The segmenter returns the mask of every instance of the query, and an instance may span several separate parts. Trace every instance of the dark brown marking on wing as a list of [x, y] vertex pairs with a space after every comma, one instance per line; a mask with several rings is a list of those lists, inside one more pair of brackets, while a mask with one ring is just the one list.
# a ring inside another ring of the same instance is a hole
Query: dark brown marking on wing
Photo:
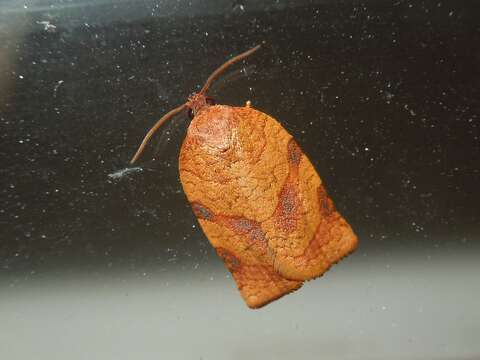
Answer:
[[332, 200], [329, 198], [327, 193], [323, 185], [320, 185], [317, 191], [318, 193], [318, 199], [320, 212], [324, 217], [328, 217], [329, 216], [336, 211]]
[[278, 202], [274, 216], [277, 226], [281, 229], [286, 232], [293, 232], [296, 228], [298, 217], [298, 212], [299, 202], [297, 192], [297, 188], [296, 184], [290, 181], [287, 181], [282, 188], [280, 193]]
[[223, 248], [217, 246], [216, 250], [217, 254], [221, 257], [225, 264], [228, 270], [233, 273], [233, 272], [237, 271], [240, 267], [240, 260], [231, 252], [230, 252]]
[[268, 247], [265, 234], [259, 222], [244, 217], [234, 216], [228, 216], [221, 214], [216, 214], [207, 207], [199, 202], [196, 201], [191, 203], [192, 208], [195, 215], [199, 219], [214, 222], [227, 228], [236, 234], [245, 237], [247, 240], [247, 245], [246, 250], [255, 245], [259, 247], [256, 249], [261, 251], [265, 255], [268, 251]]
[[300, 201], [298, 193], [298, 174], [300, 161], [303, 153], [293, 138], [288, 143], [287, 148], [287, 152], [289, 167], [289, 173], [285, 182], [280, 191], [278, 201], [274, 215], [275, 222], [278, 228], [288, 233], [295, 231], [297, 226], [297, 222], [300, 217], [299, 213]]
[[290, 165], [295, 166], [293, 167], [298, 167], [302, 156], [303, 155], [302, 151], [294, 139], [292, 137], [288, 143], [287, 147], [288, 157]]
[[279, 209], [283, 215], [288, 216], [295, 212], [298, 206], [297, 201], [296, 190], [297, 190], [293, 184], [289, 183], [282, 190], [281, 195], [279, 201]]
[[194, 212], [195, 216], [199, 219], [210, 221], [214, 222], [216, 218], [215, 213], [214, 215], [212, 211], [202, 204], [198, 202], [192, 202], [191, 204], [193, 212]]
[[218, 215], [218, 223], [226, 227], [232, 231], [236, 234], [243, 236], [248, 240], [248, 246], [244, 249], [246, 250], [253, 246], [257, 246], [257, 250], [259, 250], [265, 255], [268, 251], [268, 247], [265, 234], [261, 227], [260, 223], [253, 220], [242, 217], [231, 217], [223, 215]]

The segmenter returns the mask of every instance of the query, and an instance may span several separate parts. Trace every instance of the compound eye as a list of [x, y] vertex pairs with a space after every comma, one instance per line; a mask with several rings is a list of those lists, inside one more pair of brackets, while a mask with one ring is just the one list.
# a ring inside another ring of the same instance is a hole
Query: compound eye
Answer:
[[192, 109], [190, 108], [188, 108], [187, 114], [190, 120], [192, 120], [194, 118], [194, 114]]
[[215, 105], [216, 103], [216, 102], [213, 98], [209, 97], [206, 97], [206, 103], [209, 105]]

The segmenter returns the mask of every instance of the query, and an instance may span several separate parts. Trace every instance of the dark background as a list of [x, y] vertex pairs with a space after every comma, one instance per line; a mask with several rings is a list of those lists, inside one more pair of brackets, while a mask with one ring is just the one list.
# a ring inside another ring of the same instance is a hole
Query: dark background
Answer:
[[[294, 136], [318, 170], [338, 209], [348, 220], [361, 240], [359, 250], [342, 266], [356, 273], [355, 257], [366, 263], [380, 261], [382, 268], [394, 258], [401, 263], [417, 255], [420, 273], [432, 257], [440, 256], [446, 265], [453, 258], [460, 263], [468, 253], [478, 263], [480, 224], [480, 118], [480, 4], [476, 1], [400, 1], [377, 1], [265, 1], [157, 2], [153, 1], [93, 2], [71, 1], [7, 2], [0, 6], [0, 186], [0, 287], [33, 286], [39, 281], [49, 281], [63, 274], [93, 276], [122, 272], [132, 275], [173, 268], [176, 275], [185, 271], [224, 271], [188, 206], [178, 178], [178, 154], [189, 120], [181, 114], [157, 134], [135, 169], [123, 172], [146, 131], [164, 113], [184, 102], [191, 92], [199, 89], [210, 73], [228, 58], [260, 43], [264, 47], [218, 81], [210, 93], [220, 104], [241, 105], [251, 99], [253, 106], [275, 117]], [[472, 265], [468, 273], [478, 279], [480, 268]], [[479, 318], [478, 307], [472, 316], [475, 325]], [[478, 346], [468, 354], [480, 355]]]

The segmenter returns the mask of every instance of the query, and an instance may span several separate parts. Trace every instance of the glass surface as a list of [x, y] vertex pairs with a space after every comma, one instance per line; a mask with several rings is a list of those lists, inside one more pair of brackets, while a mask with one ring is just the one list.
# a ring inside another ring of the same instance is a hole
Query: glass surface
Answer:
[[[0, 161], [0, 359], [6, 359], [394, 359], [472, 359], [480, 357], [480, 190], [480, 4], [475, 1], [246, 1], [3, 1], [0, 5]], [[226, 59], [261, 43], [263, 48], [216, 81], [210, 93], [219, 103], [240, 106], [250, 99], [253, 106], [275, 117], [292, 134], [318, 170], [339, 211], [345, 216], [359, 237], [359, 249], [320, 278], [305, 284], [300, 290], [258, 310], [250, 310], [244, 304], [231, 277], [198, 226], [178, 179], [178, 153], [190, 120], [181, 114], [158, 132], [135, 168], [127, 164], [145, 133], [161, 115], [180, 104]]]

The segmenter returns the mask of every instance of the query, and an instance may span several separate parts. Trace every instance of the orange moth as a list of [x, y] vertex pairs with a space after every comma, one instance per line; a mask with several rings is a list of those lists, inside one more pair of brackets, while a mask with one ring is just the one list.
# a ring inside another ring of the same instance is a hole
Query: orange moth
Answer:
[[186, 103], [172, 110], [160, 119], [146, 135], [131, 163], [136, 161], [150, 138], [160, 126], [177, 113], [187, 109], [192, 119], [182, 146], [179, 158], [180, 179], [185, 193], [206, 236], [233, 276], [243, 299], [250, 308], [259, 308], [301, 287], [304, 281], [319, 277], [333, 265], [357, 247], [357, 238], [348, 223], [336, 210], [312, 164], [293, 138], [274, 118], [252, 107], [249, 100], [243, 108], [215, 104], [206, 94], [212, 82], [230, 66], [258, 50], [257, 46], [231, 59], [210, 75], [202, 89], [189, 97]]

